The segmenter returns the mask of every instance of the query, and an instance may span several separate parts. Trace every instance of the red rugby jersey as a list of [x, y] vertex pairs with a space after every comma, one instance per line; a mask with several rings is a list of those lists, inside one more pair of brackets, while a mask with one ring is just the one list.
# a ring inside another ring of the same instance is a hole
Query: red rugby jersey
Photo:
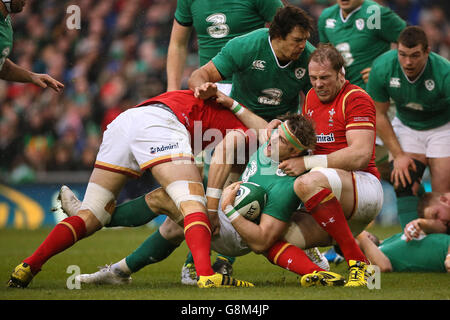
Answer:
[[[214, 141], [218, 139], [220, 133], [220, 140], [224, 137], [228, 130], [233, 129], [247, 131], [247, 127], [228, 109], [221, 106], [212, 99], [206, 101], [201, 99], [195, 98], [192, 90], [178, 90], [164, 93], [160, 95], [145, 101], [135, 107], [144, 106], [153, 103], [162, 103], [169, 107], [174, 113], [178, 119], [187, 129], [191, 137], [191, 143], [194, 153], [199, 152]], [[219, 131], [209, 130], [211, 129], [216, 129]]]
[[[316, 128], [317, 142], [314, 154], [329, 154], [333, 152], [347, 147], [346, 131], [356, 129], [366, 129], [376, 131], [376, 114], [374, 102], [366, 92], [358, 86], [351, 84], [347, 80], [341, 90], [332, 102], [325, 104], [320, 101], [314, 89], [312, 89], [308, 92], [303, 109], [303, 114], [309, 116], [314, 120]], [[374, 136], [372, 157], [366, 169], [361, 170], [371, 173], [380, 179], [380, 175], [375, 164], [375, 138]]]

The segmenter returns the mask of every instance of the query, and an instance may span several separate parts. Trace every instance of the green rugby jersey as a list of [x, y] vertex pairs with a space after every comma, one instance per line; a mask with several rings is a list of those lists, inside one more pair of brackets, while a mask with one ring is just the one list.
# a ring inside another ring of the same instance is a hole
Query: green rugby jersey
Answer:
[[365, 89], [365, 84], [360, 73], [362, 70], [371, 66], [374, 59], [383, 53], [389, 50], [391, 42], [396, 42], [400, 33], [406, 26], [406, 22], [388, 8], [380, 5], [373, 1], [369, 0], [365, 0], [361, 6], [348, 15], [346, 19], [343, 18], [340, 7], [336, 4], [323, 10], [318, 22], [318, 27], [320, 42], [333, 44], [341, 53], [345, 60], [346, 77], [351, 83], [359, 86]]
[[450, 121], [450, 62], [436, 53], [430, 52], [426, 66], [422, 74], [412, 82], [406, 77], [398, 60], [398, 50], [391, 50], [378, 58], [374, 61], [368, 82], [367, 91], [374, 100], [380, 102], [387, 102], [391, 97], [396, 105], [396, 116], [400, 119], [402, 123], [411, 128], [417, 130], [425, 130], [435, 128], [445, 124]]
[[199, 51], [200, 67], [211, 60], [230, 39], [247, 33], [256, 29], [264, 27], [265, 23], [272, 21], [277, 9], [283, 6], [281, 0], [184, 0], [178, 0], [175, 15], [177, 22], [184, 26], [193, 26], [197, 34]]
[[9, 55], [12, 50], [13, 42], [13, 28], [12, 30], [10, 15], [9, 15], [5, 18], [0, 18], [0, 71], [3, 67], [3, 65], [5, 61]]
[[233, 39], [229, 41], [216, 57], [211, 60], [224, 78], [233, 80], [233, 85], [230, 96], [244, 105], [258, 115], [269, 121], [288, 112], [299, 112], [299, 95], [300, 91], [307, 93], [311, 87], [307, 69], [308, 59], [315, 47], [308, 42], [300, 58], [283, 66], [280, 65], [271, 46], [268, 29], [263, 28]]
[[293, 213], [299, 206], [301, 202], [294, 191], [294, 182], [296, 178], [286, 175], [282, 170], [278, 168], [279, 163], [274, 161], [264, 155], [264, 150], [267, 145], [267, 143], [257, 149], [251, 157], [244, 172], [241, 176], [240, 180], [244, 182], [252, 182], [257, 184], [264, 188], [267, 194], [267, 202], [263, 210], [263, 213], [285, 222], [289, 222]]
[[444, 264], [450, 243], [450, 236], [445, 234], [430, 234], [421, 240], [414, 240], [407, 242], [404, 239], [403, 233], [398, 233], [383, 241], [379, 248], [390, 260], [394, 272], [446, 272], [445, 264]]

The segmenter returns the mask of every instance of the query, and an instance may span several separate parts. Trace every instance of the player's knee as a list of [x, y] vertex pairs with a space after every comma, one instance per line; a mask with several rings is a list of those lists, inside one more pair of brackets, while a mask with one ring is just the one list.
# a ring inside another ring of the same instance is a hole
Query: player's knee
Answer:
[[204, 211], [206, 207], [206, 198], [203, 185], [201, 182], [189, 181], [184, 180], [180, 180], [171, 183], [165, 188], [167, 193], [174, 202], [177, 208], [184, 214], [193, 210], [196, 211]]
[[[413, 159], [416, 166], [416, 172], [409, 168], [409, 172], [411, 179], [411, 184], [406, 181], [407, 185], [404, 187], [401, 183], [395, 190], [396, 196], [399, 197], [415, 196], [420, 185], [423, 174], [426, 168], [425, 164], [415, 159]], [[393, 170], [393, 161], [390, 161], [390, 167], [391, 173]]]
[[109, 223], [111, 219], [111, 216], [115, 209], [116, 204], [116, 200], [114, 194], [109, 190], [95, 183], [90, 182], [88, 184], [82, 204], [79, 211], [88, 210], [96, 218], [102, 227]]
[[315, 172], [311, 172], [300, 176], [295, 180], [294, 185], [294, 190], [298, 197], [303, 200], [308, 198], [316, 193], [322, 189], [323, 189], [323, 182], [320, 181], [324, 177], [319, 173]]

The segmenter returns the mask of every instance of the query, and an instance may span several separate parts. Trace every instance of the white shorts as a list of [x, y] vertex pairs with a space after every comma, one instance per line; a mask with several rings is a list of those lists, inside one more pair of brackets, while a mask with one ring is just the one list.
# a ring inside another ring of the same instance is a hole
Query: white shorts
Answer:
[[423, 154], [428, 158], [439, 158], [450, 157], [450, 122], [442, 126], [427, 130], [415, 130], [405, 125], [396, 117], [392, 121], [392, 125], [395, 133], [403, 150], [410, 153]]
[[356, 189], [355, 192], [356, 207], [352, 216], [348, 221], [348, 224], [352, 233], [355, 237], [363, 231], [371, 221], [373, 221], [381, 210], [383, 203], [383, 189], [380, 180], [371, 173], [360, 171], [355, 171], [353, 175]]
[[190, 145], [190, 137], [186, 128], [181, 124], [173, 113], [163, 108], [152, 105], [129, 109], [122, 113], [108, 125], [107, 129], [104, 133], [102, 143], [98, 152], [95, 167], [123, 174], [134, 177], [139, 177], [143, 171], [160, 163], [177, 160], [193, 161], [192, 149]]
[[220, 208], [221, 208], [220, 203], [218, 212], [220, 223], [220, 230], [219, 235], [212, 237], [211, 242], [211, 249], [220, 254], [233, 257], [241, 256], [249, 253], [251, 250], [243, 240], [233, 226], [228, 218], [223, 212]]

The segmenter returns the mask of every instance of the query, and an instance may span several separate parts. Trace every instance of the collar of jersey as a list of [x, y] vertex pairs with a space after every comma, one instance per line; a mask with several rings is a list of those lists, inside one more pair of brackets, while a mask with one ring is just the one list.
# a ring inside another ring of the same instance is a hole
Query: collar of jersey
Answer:
[[288, 67], [293, 61], [292, 60], [287, 63], [286, 65], [282, 66], [279, 64], [279, 61], [272, 46], [270, 39], [270, 36], [268, 36], [268, 39], [269, 45], [275, 60], [279, 68], [283, 69]]
[[342, 10], [340, 7], [339, 12], [339, 14], [342, 22], [345, 23], [347, 22], [352, 15], [361, 9], [362, 5], [356, 8], [351, 12], [349, 14], [346, 19], [344, 19], [342, 14]]

